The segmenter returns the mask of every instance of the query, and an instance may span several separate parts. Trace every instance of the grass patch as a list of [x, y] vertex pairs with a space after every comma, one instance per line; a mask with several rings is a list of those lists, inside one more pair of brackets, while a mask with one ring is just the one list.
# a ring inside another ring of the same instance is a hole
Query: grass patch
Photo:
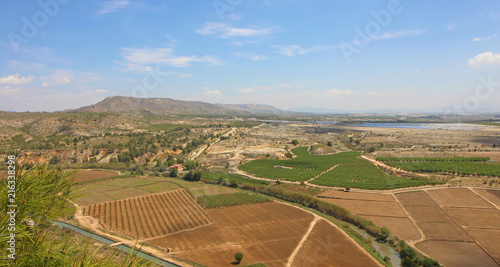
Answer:
[[246, 178], [242, 176], [237, 174], [223, 173], [203, 173], [202, 175], [202, 179], [216, 181], [222, 181], [227, 183], [228, 184], [233, 180], [238, 184], [260, 184], [267, 185], [270, 183], [267, 181], [258, 180]]
[[268, 197], [258, 194], [252, 194], [245, 192], [238, 192], [236, 193], [224, 194], [204, 196], [198, 197], [198, 203], [206, 208], [214, 208], [226, 206], [231, 206], [244, 204], [268, 202], [272, 200]]

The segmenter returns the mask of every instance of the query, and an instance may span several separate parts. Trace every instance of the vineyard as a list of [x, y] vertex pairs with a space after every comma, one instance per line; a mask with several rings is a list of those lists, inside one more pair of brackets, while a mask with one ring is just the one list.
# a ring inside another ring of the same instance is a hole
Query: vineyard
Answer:
[[209, 224], [212, 220], [185, 190], [177, 190], [160, 194], [156, 194], [91, 205], [84, 208], [84, 215], [98, 218], [100, 223], [105, 229], [125, 234], [135, 238], [141, 239], [164, 235], [187, 229]]
[[408, 171], [415, 172], [443, 172], [461, 175], [490, 176], [488, 177], [500, 177], [500, 165], [487, 163], [490, 158], [484, 157], [399, 157], [378, 157], [377, 160], [384, 162], [386, 165]]
[[268, 202], [272, 200], [265, 196], [257, 194], [252, 194], [244, 192], [239, 192], [237, 193], [223, 194], [204, 196], [198, 197], [198, 203], [206, 208], [214, 208], [218, 207], [239, 205], [243, 204]]
[[347, 152], [330, 155], [313, 155], [309, 153], [307, 147], [302, 147], [291, 150], [297, 157], [285, 160], [263, 159], [254, 160], [243, 165], [239, 166], [240, 169], [255, 176], [272, 179], [283, 179], [291, 181], [305, 181], [310, 179], [329, 169], [339, 163], [343, 162], [359, 155], [357, 152]]
[[345, 159], [343, 161], [349, 163], [343, 163], [330, 171], [323, 174], [310, 182], [318, 185], [338, 187], [348, 187], [377, 190], [383, 190], [407, 187], [419, 186], [429, 184], [436, 184], [437, 182], [422, 180], [412, 180], [397, 176], [387, 174], [368, 161], [357, 157], [353, 153], [343, 155], [351, 160]]

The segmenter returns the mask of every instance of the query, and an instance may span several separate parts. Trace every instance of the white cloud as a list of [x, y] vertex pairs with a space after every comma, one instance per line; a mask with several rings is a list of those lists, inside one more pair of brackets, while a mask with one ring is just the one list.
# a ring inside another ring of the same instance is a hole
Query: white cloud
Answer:
[[44, 87], [49, 87], [49, 84], [47, 82], [43, 82], [42, 85]]
[[52, 76], [51, 79], [55, 84], [60, 85], [69, 84], [72, 82], [73, 76], [71, 72], [72, 71], [62, 70], [56, 70]]
[[180, 77], [190, 77], [193, 75], [191, 74], [186, 73], [184, 74], [179, 74]]
[[265, 55], [261, 55], [252, 53], [244, 52], [233, 52], [232, 55], [236, 57], [237, 57], [254, 61], [267, 60], [267, 58]]
[[258, 27], [254, 26], [249, 28], [239, 28], [233, 27], [229, 24], [225, 23], [206, 22], [204, 26], [195, 32], [204, 35], [216, 35], [221, 38], [238, 37], [245, 37], [258, 36], [270, 34], [276, 30], [273, 28], [267, 27]]
[[220, 96], [223, 94], [218, 90], [207, 90], [203, 92], [202, 95], [209, 96]]
[[202, 87], [202, 90], [208, 90], [211, 88], [209, 86], [206, 86]]
[[120, 10], [128, 7], [131, 6], [132, 3], [130, 1], [124, 0], [114, 0], [116, 1], [112, 1], [104, 2], [103, 7], [99, 10], [95, 12], [100, 15], [104, 15], [110, 13], [116, 12]]
[[302, 48], [301, 46], [295, 45], [289, 45], [285, 46], [279, 45], [273, 45], [270, 47], [277, 49], [277, 53], [282, 54], [289, 57], [293, 57], [298, 55], [302, 55], [310, 53], [326, 51], [332, 49], [333, 49], [337, 46], [332, 45], [328, 46], [315, 46], [308, 48]]
[[498, 35], [498, 34], [495, 33], [494, 35], [482, 38], [473, 38], [472, 40], [473, 42], [477, 42], [489, 40], [493, 39], [499, 36]]
[[123, 48], [122, 53], [125, 63], [118, 63], [127, 66], [127, 71], [152, 71], [151, 67], [145, 65], [156, 64], [170, 65], [177, 67], [188, 67], [193, 62], [201, 62], [216, 65], [221, 65], [220, 61], [214, 57], [210, 56], [186, 56], [174, 57], [172, 48]]
[[371, 39], [374, 40], [391, 39], [403, 37], [412, 36], [417, 36], [422, 34], [426, 31], [420, 30], [405, 30], [401, 31], [391, 32], [386, 32], [376, 36], [371, 36]]
[[21, 91], [21, 89], [19, 88], [11, 88], [11, 86], [6, 86], [2, 88], [0, 88], [0, 96], [10, 96], [15, 95]]
[[275, 91], [273, 90], [288, 89], [304, 87], [304, 85], [300, 84], [292, 84], [278, 83], [278, 84], [271, 86], [256, 86], [244, 88], [240, 89], [239, 92], [245, 94], [249, 94], [258, 92]]
[[478, 67], [482, 65], [490, 65], [488, 64], [495, 65], [500, 65], [500, 53], [486, 52], [485, 53], [479, 54], [473, 58], [468, 60], [468, 64], [473, 67]]
[[15, 74], [3, 77], [0, 77], [0, 84], [13, 84], [18, 85], [31, 83], [34, 79], [34, 76], [20, 76], [19, 72]]

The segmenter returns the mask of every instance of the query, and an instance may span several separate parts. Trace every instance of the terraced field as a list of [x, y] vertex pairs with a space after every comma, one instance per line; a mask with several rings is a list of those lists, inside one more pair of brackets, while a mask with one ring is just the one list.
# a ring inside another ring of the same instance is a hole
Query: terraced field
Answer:
[[164, 193], [125, 199], [97, 204], [91, 205], [84, 208], [84, 215], [98, 218], [101, 224], [105, 229], [125, 234], [134, 238], [143, 239], [165, 235], [183, 230], [195, 228], [204, 225], [210, 224], [212, 220], [196, 202], [184, 189]]

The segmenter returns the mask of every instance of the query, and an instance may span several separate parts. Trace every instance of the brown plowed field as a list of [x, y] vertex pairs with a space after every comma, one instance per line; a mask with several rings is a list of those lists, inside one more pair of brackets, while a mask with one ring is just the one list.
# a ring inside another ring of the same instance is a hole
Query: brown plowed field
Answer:
[[355, 214], [370, 215], [378, 215], [398, 217], [406, 217], [405, 213], [397, 203], [394, 199], [393, 202], [387, 202], [363, 200], [353, 200], [335, 199], [321, 198], [321, 200], [335, 204], [345, 208], [349, 210]]
[[[176, 256], [208, 266], [230, 266], [234, 259], [234, 254], [239, 251], [245, 255], [242, 264], [261, 262], [268, 266], [286, 266], [287, 261], [309, 227], [314, 218], [311, 214], [297, 208], [275, 202], [264, 203], [213, 209], [206, 212], [214, 220], [213, 224], [200, 228], [181, 232], [158, 238], [148, 240], [149, 243], [165, 248], [172, 248]], [[362, 251], [357, 250], [341, 256], [338, 260], [343, 261], [353, 258], [364, 257]], [[347, 248], [355, 246], [349, 238], [338, 242]], [[335, 236], [344, 235], [335, 228], [331, 227], [329, 231]], [[366, 258], [367, 262], [373, 260]]]
[[323, 266], [327, 267], [332, 266], [378, 266], [378, 263], [371, 257], [365, 254], [356, 246], [351, 241], [351, 240], [323, 219], [321, 219], [316, 224], [313, 229], [293, 260], [291, 266]]
[[449, 188], [451, 189], [446, 189], [428, 190], [426, 191], [441, 207], [446, 206], [469, 207], [478, 207], [493, 208], [493, 206], [489, 203], [483, 199], [467, 188]]
[[123, 188], [125, 189], [121, 189], [109, 191], [104, 192], [104, 194], [109, 196], [113, 198], [114, 199], [121, 199], [135, 197], [151, 194], [149, 192], [136, 188]]
[[416, 206], [405, 206], [405, 208], [410, 214], [413, 219], [419, 221], [424, 221], [445, 222], [449, 222], [453, 220], [439, 207]]
[[381, 227], [387, 227], [394, 234], [399, 238], [405, 240], [417, 240], [421, 238], [421, 236], [419, 232], [408, 218], [385, 217], [383, 216], [362, 216], [362, 217], [372, 221], [377, 225]]
[[109, 230], [126, 234], [132, 237], [140, 239], [149, 238], [169, 234], [178, 231], [206, 225], [210, 223], [211, 219], [188, 193], [184, 190], [176, 190], [169, 192], [158, 194], [131, 198], [91, 205], [84, 208], [84, 215], [88, 216], [97, 217], [103, 227]]
[[207, 211], [208, 215], [214, 220], [214, 224], [200, 228], [150, 240], [147, 242], [165, 248], [173, 248], [176, 256], [209, 266], [230, 266], [234, 259], [234, 253], [241, 251], [244, 255], [244, 263], [262, 262], [268, 266], [284, 266], [293, 251], [307, 230], [313, 218], [311, 214], [290, 206], [273, 202], [265, 203], [214, 209]]
[[438, 261], [445, 266], [462, 267], [478, 266], [485, 267], [498, 267], [498, 264], [475, 243], [454, 242], [438, 241], [427, 241], [417, 245], [417, 248], [421, 250], [432, 258]]
[[423, 191], [418, 191], [414, 192], [402, 193], [396, 194], [396, 196], [401, 203], [406, 206], [407, 205], [413, 205], [434, 206], [438, 206], [438, 205], [428, 194]]
[[485, 198], [499, 207], [500, 207], [500, 190], [491, 190], [479, 189], [475, 189], [475, 191]]
[[500, 262], [500, 230], [473, 229], [469, 229], [468, 231], [481, 245], [487, 252], [499, 262]]
[[75, 178], [75, 182], [85, 182], [95, 180], [103, 179], [119, 175], [119, 171], [112, 171], [92, 170], [80, 170], [76, 173]]
[[344, 199], [365, 200], [384, 201], [388, 201], [393, 202], [394, 198], [390, 195], [386, 194], [366, 193], [351, 192], [347, 192], [335, 190], [329, 190], [319, 194], [318, 196], [322, 196], [338, 198]]
[[478, 228], [485, 228], [500, 229], [500, 211], [492, 209], [482, 209], [460, 208], [444, 208], [455, 220], [459, 225], [464, 226]]
[[428, 240], [439, 240], [460, 241], [474, 241], [461, 227], [454, 223], [442, 222], [418, 222], [418, 225], [421, 229]]

